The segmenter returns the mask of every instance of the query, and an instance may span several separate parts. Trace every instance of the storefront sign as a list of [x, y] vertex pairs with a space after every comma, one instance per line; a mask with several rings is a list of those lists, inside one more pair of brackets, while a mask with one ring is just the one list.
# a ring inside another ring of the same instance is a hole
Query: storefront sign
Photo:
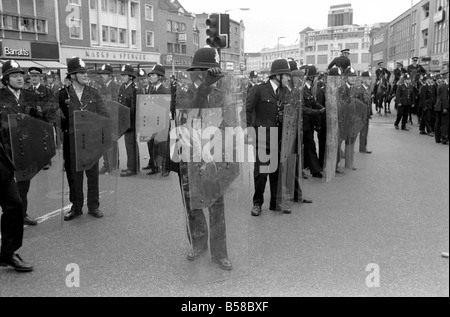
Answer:
[[21, 59], [21, 58], [25, 59], [29, 59], [32, 57], [31, 54], [30, 42], [23, 41], [7, 40], [3, 40], [2, 47], [2, 57], [9, 58]]
[[179, 56], [169, 55], [162, 55], [161, 58], [161, 64], [164, 66], [171, 66], [174, 64], [175, 66], [184, 67], [190, 67], [191, 62], [191, 58], [190, 57], [186, 57], [186, 59], [181, 59], [183, 58]]

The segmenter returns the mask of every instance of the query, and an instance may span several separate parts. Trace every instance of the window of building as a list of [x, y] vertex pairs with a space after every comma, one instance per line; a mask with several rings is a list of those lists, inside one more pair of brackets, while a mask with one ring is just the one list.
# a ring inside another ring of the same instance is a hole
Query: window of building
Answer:
[[194, 34], [194, 43], [195, 45], [199, 45], [200, 39], [199, 35], [198, 34]]
[[306, 64], [316, 64], [315, 59], [316, 61], [315, 55], [310, 55], [306, 57]]
[[102, 26], [102, 41], [105, 42], [109, 42], [109, 27], [107, 26]]
[[424, 19], [426, 19], [429, 17], [430, 13], [429, 10], [430, 12], [430, 4], [428, 3], [423, 6], [422, 7], [423, 11]]
[[127, 30], [125, 29], [119, 29], [119, 43], [122, 44], [127, 44]]
[[423, 39], [423, 43], [422, 47], [427, 47], [428, 45], [428, 29], [424, 30], [422, 32]]
[[153, 6], [151, 5], [145, 5], [145, 19], [148, 21], [153, 21]]
[[355, 50], [359, 49], [359, 43], [347, 43], [346, 46], [346, 48]]
[[131, 33], [131, 38], [132, 46], [137, 46], [137, 32], [136, 30], [132, 30]]
[[173, 31], [175, 32], [179, 32], [180, 30], [179, 22], [173, 21]]
[[70, 21], [71, 26], [69, 28], [70, 39], [82, 39], [82, 21], [77, 19], [74, 19]]
[[3, 15], [3, 25], [4, 29], [11, 30], [19, 30], [19, 19], [17, 16]]
[[167, 19], [166, 26], [167, 31], [171, 32], [172, 30], [172, 21], [168, 20]]
[[175, 50], [174, 52], [177, 54], [180, 54], [181, 50], [180, 52], [180, 45], [179, 44], [175, 44], [174, 46]]
[[20, 30], [23, 32], [35, 32], [35, 23], [34, 19], [28, 18], [20, 18], [20, 22], [21, 22], [20, 26]]
[[171, 43], [167, 43], [167, 49], [168, 53], [173, 53], [174, 51], [173, 44]]
[[117, 0], [109, 0], [109, 12], [112, 13], [116, 14], [117, 12]]
[[140, 4], [132, 2], [131, 5], [131, 10], [130, 8], [131, 12], [130, 13], [131, 17], [136, 18], [138, 15], [138, 11], [139, 7], [137, 6]]
[[361, 63], [365, 64], [369, 64], [370, 62], [370, 53], [362, 53], [361, 58]]
[[98, 42], [98, 29], [97, 24], [91, 24], [91, 41], [94, 42]]
[[146, 31], [146, 46], [149, 47], [154, 47], [154, 32], [150, 31]]
[[186, 31], [186, 24], [184, 23], [179, 23], [179, 28], [180, 32]]
[[101, 10], [107, 12], [108, 10], [108, 0], [101, 0]]
[[110, 27], [110, 42], [113, 43], [117, 43], [118, 31], [118, 29], [113, 27]]
[[181, 54], [186, 55], [187, 53], [187, 46], [185, 45], [181, 45]]
[[318, 45], [318, 51], [328, 51], [328, 45]]
[[36, 21], [36, 25], [37, 33], [47, 34], [47, 21], [45, 20], [37, 19]]
[[96, 10], [97, 8], [97, 0], [90, 0], [90, 9], [92, 10]]
[[328, 64], [328, 55], [318, 55], [318, 58], [317, 63], [320, 64]]
[[127, 5], [126, 0], [119, 0], [118, 7], [120, 16], [121, 15], [126, 15], [127, 9], [126, 11]]

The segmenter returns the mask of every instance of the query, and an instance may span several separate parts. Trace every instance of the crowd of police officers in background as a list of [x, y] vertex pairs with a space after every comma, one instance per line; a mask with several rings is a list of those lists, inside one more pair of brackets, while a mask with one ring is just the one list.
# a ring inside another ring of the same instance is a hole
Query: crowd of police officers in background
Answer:
[[[393, 100], [398, 113], [394, 128], [408, 131], [407, 123], [413, 124], [412, 114], [417, 115], [421, 134], [433, 136], [437, 143], [448, 144], [448, 73], [434, 75], [425, 71], [417, 62], [418, 58], [413, 58], [413, 63], [405, 69], [401, 63], [397, 63], [397, 67], [392, 74], [380, 63], [376, 72], [375, 80], [369, 71], [362, 72], [359, 81], [355, 81], [357, 74], [350, 64], [349, 50], [343, 50], [342, 55], [331, 63], [327, 72], [319, 73], [314, 65], [298, 66], [294, 60], [274, 60], [269, 78], [263, 81], [255, 71], [250, 72], [248, 83], [244, 82], [241, 89], [242, 100], [247, 106], [247, 127], [283, 127], [283, 101], [290, 102], [294, 98], [303, 98], [303, 158], [305, 171], [296, 171], [296, 177], [308, 178], [307, 169], [313, 178], [321, 178], [325, 162], [326, 130], [326, 94], [327, 78], [330, 74], [343, 76], [342, 88], [357, 96], [366, 104], [370, 115], [374, 115], [372, 106], [380, 116], [384, 102], [384, 115], [390, 114], [390, 104]], [[84, 62], [79, 58], [72, 58], [68, 63], [68, 76], [62, 82], [53, 71], [46, 72], [36, 67], [29, 68], [27, 74], [16, 61], [6, 61], [2, 68], [2, 87], [0, 91], [0, 110], [2, 115], [23, 113], [55, 125], [58, 146], [63, 142], [64, 166], [70, 189], [70, 199], [73, 205], [65, 220], [70, 221], [81, 215], [84, 202], [83, 177], [87, 176], [87, 203], [90, 215], [96, 218], [104, 217], [99, 208], [99, 175], [111, 173], [118, 168], [118, 147], [117, 142], [103, 155], [103, 166], [96, 165], [88, 171], [79, 172], [74, 169], [74, 156], [70, 132], [73, 118], [70, 108], [89, 110], [105, 117], [110, 116], [104, 101], [117, 101], [131, 110], [131, 127], [125, 134], [127, 168], [119, 172], [121, 177], [133, 177], [139, 173], [139, 151], [136, 133], [136, 103], [138, 94], [172, 94], [170, 114], [171, 120], [175, 118], [177, 86], [177, 78], [173, 75], [167, 80], [164, 67], [156, 64], [149, 72], [125, 64], [121, 69], [120, 78], [116, 78], [112, 66], [105, 63], [95, 76], [89, 76]], [[0, 265], [13, 267], [19, 271], [31, 271], [32, 267], [15, 254], [22, 244], [23, 224], [35, 226], [38, 222], [27, 215], [27, 194], [30, 187], [30, 181], [19, 184], [15, 191], [14, 168], [11, 159], [11, 149], [6, 133], [6, 127], [2, 127], [0, 155], [2, 195], [0, 201], [3, 210], [2, 227], [2, 250], [0, 256]], [[251, 214], [258, 217], [262, 212], [263, 196], [267, 180], [270, 177], [271, 197], [270, 209], [290, 214], [292, 210], [277, 205], [277, 188], [278, 175], [261, 175], [256, 168], [258, 161], [255, 165], [255, 194]], [[170, 172], [170, 162], [166, 161], [161, 164], [154, 160], [154, 140], [149, 140], [148, 145], [148, 165], [142, 168], [150, 175], [160, 174], [167, 177]], [[365, 131], [361, 132], [360, 143], [360, 152], [370, 154], [367, 145], [368, 123]], [[303, 197], [297, 181], [295, 202], [313, 203]], [[213, 77], [220, 73], [219, 65], [211, 61]], [[221, 260], [222, 269], [231, 269], [231, 263]], [[196, 259], [203, 250], [194, 250], [190, 260]], [[273, 107], [263, 108], [266, 100], [273, 100]], [[300, 88], [304, 91], [302, 97], [294, 95]], [[12, 198], [6, 201], [4, 193], [8, 191]], [[314, 143], [317, 136], [318, 146]], [[2, 123], [8, 122], [2, 117]], [[51, 161], [46, 168], [51, 168]]]

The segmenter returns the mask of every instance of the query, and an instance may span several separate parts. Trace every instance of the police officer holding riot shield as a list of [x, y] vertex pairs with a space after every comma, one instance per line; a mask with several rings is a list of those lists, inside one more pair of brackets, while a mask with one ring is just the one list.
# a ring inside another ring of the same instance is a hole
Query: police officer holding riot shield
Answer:
[[76, 168], [76, 149], [75, 138], [74, 111], [90, 111], [105, 117], [110, 117], [102, 99], [99, 93], [95, 88], [89, 86], [89, 81], [86, 66], [83, 60], [77, 56], [68, 61], [68, 75], [72, 84], [68, 87], [61, 89], [59, 95], [59, 105], [63, 115], [62, 123], [62, 128], [64, 135], [63, 153], [64, 161], [64, 165], [70, 189], [70, 202], [73, 204], [70, 211], [64, 218], [65, 221], [70, 221], [78, 217], [83, 213], [82, 209], [84, 204], [83, 181], [85, 172], [87, 179], [87, 198], [88, 214], [96, 218], [102, 218], [103, 214], [99, 209], [100, 204], [99, 199], [99, 166], [98, 162], [89, 170], [78, 172]]
[[139, 160], [139, 151], [136, 132], [136, 112], [137, 90], [133, 82], [136, 77], [133, 67], [128, 64], [122, 67], [121, 74], [123, 85], [121, 86], [119, 91], [118, 102], [130, 109], [131, 128], [125, 133], [125, 142], [127, 157], [127, 169], [120, 174], [121, 177], [128, 177], [137, 175]]
[[[104, 64], [98, 72], [102, 82], [101, 88], [99, 92], [104, 102], [111, 101], [117, 101], [118, 97], [119, 85], [115, 82], [113, 77], [114, 71], [110, 64]], [[102, 174], [107, 174], [117, 169], [118, 163], [118, 142], [112, 142], [112, 148], [106, 151], [103, 157], [103, 166], [98, 173]], [[108, 109], [110, 116], [112, 109]]]
[[[209, 214], [209, 230], [203, 209], [194, 209], [191, 203], [190, 186], [190, 181], [188, 173], [189, 164], [197, 164], [195, 163], [182, 162], [178, 164], [172, 164], [171, 168], [175, 172], [179, 173], [180, 182], [180, 186], [184, 200], [187, 216], [188, 234], [193, 250], [187, 255], [188, 261], [194, 261], [201, 257], [208, 249], [208, 234], [210, 242], [212, 260], [219, 265], [220, 268], [228, 271], [233, 269], [232, 264], [228, 257], [226, 238], [225, 205], [223, 194], [208, 208]], [[187, 85], [178, 87], [176, 108], [181, 112], [177, 120], [177, 125], [181, 126], [186, 123], [186, 115], [193, 109], [200, 109], [220, 106], [224, 100], [219, 90], [213, 88], [213, 85], [219, 81], [223, 77], [219, 62], [220, 58], [216, 50], [212, 48], [202, 48], [195, 53], [191, 67], [186, 71], [190, 72], [192, 83]]]
[[[2, 127], [0, 131], [0, 137], [3, 139], [4, 145], [9, 156], [12, 157], [12, 151], [8, 123], [8, 114], [26, 114], [36, 118], [44, 120], [43, 110], [38, 104], [37, 95], [24, 89], [24, 71], [16, 61], [8, 61], [3, 64], [2, 71], [2, 83], [6, 87], [0, 90], [0, 114], [2, 123]], [[22, 202], [24, 223], [27, 225], [33, 226], [37, 225], [37, 221], [28, 216], [27, 212], [28, 206], [28, 201], [27, 196], [30, 188], [31, 180], [25, 180], [18, 182], [19, 191]]]

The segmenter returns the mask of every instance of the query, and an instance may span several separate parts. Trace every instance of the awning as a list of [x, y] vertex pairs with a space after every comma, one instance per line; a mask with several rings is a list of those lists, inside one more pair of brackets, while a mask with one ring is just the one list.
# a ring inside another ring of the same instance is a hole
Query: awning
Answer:
[[47, 69], [66, 69], [67, 67], [67, 66], [61, 63], [54, 61], [35, 61], [38, 63], [43, 66], [42, 67], [42, 68]]
[[42, 65], [39, 64], [32, 61], [26, 60], [16, 60], [18, 64], [19, 64], [21, 68], [28, 68], [35, 67], [42, 68]]

